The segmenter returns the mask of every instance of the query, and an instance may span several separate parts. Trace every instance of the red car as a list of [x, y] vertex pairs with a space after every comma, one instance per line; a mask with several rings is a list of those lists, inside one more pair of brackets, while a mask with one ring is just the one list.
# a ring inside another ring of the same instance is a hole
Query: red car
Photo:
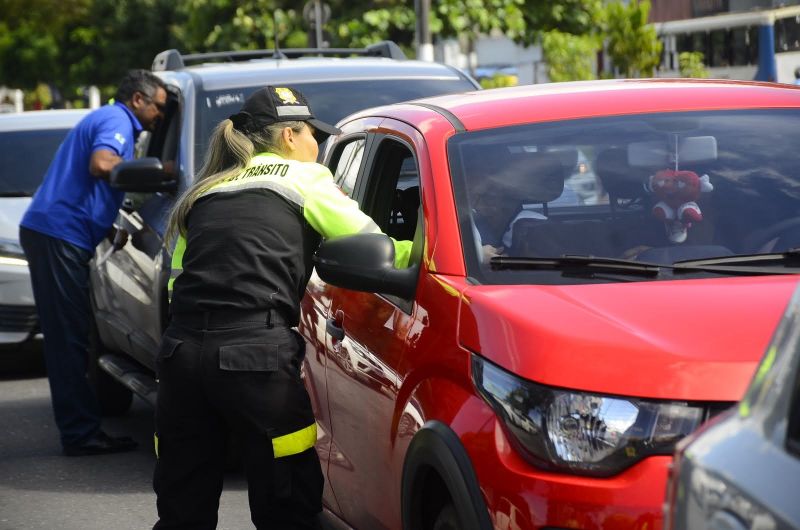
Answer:
[[527, 86], [437, 97], [363, 111], [340, 122], [343, 133], [328, 143], [324, 156], [339, 185], [395, 240], [414, 240], [409, 268], [394, 268], [394, 247], [386, 235], [364, 234], [324, 242], [316, 254], [316, 271], [304, 297], [300, 329], [309, 344], [304, 369], [320, 427], [318, 448], [326, 475], [325, 515], [339, 526], [366, 529], [661, 529], [666, 479], [676, 442], [740, 399], [800, 276], [800, 88], [786, 85], [720, 81], [626, 80]]

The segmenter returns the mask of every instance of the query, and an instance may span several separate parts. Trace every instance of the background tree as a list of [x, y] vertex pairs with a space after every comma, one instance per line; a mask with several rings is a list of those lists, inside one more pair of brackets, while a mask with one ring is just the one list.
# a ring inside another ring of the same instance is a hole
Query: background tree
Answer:
[[69, 29], [67, 43], [61, 51], [60, 60], [68, 67], [67, 84], [71, 86], [94, 84], [101, 86], [104, 96], [112, 96], [119, 81], [127, 70], [133, 68], [149, 69], [156, 54], [165, 49], [179, 47], [180, 43], [173, 35], [172, 29], [179, 23], [172, 0], [93, 0], [87, 17]]
[[662, 49], [662, 44], [659, 40], [654, 27], [647, 23], [651, 5], [649, 0], [632, 0], [626, 5], [619, 0], [606, 4], [605, 13], [606, 18], [607, 48], [608, 54], [617, 70], [625, 77], [652, 77], [659, 63]]
[[410, 56], [415, 56], [414, 46], [416, 18], [412, 2], [401, 0], [375, 0], [371, 1], [325, 0], [331, 7], [331, 19], [326, 27], [331, 32], [331, 47], [364, 47], [382, 40], [393, 40]]
[[704, 64], [704, 54], [701, 52], [681, 52], [679, 55], [679, 61], [680, 77], [696, 78], [709, 78], [709, 73]]
[[64, 0], [55, 10], [52, 0], [0, 0], [0, 11], [3, 15], [0, 21], [0, 82], [8, 86], [18, 88], [34, 88], [41, 80], [60, 85], [68, 79], [68, 68], [61, 59], [61, 53], [69, 43], [69, 34], [72, 28], [80, 24], [87, 18], [92, 0]]
[[601, 13], [603, 4], [602, 0], [563, 0], [559, 2], [541, 2], [537, 0], [525, 0], [524, 13], [526, 28], [524, 36], [520, 42], [526, 44], [540, 44], [547, 69], [547, 76], [552, 81], [567, 81], [593, 79], [597, 54], [601, 48], [602, 40], [597, 33], [598, 20], [602, 18]]
[[178, 42], [183, 43], [183, 52], [201, 52], [235, 50], [270, 49], [274, 47], [276, 31], [281, 47], [306, 47], [306, 33], [301, 13], [292, 7], [298, 3], [274, 0], [247, 0], [236, 2], [225, 0], [181, 0], [177, 5], [177, 16], [183, 23], [179, 26], [174, 27], [173, 34]]
[[[306, 47], [311, 29], [297, 0], [0, 0], [0, 84], [30, 91], [37, 87], [57, 86], [67, 98], [74, 97], [82, 85], [99, 85], [107, 97], [128, 68], [149, 68], [157, 52], [174, 47], [183, 52], [198, 52], [273, 48], [276, 34], [282, 47]], [[624, 75], [651, 74], [661, 51], [653, 30], [646, 26], [649, 3], [632, 0], [627, 8], [618, 1], [603, 10], [603, 0], [438, 0], [432, 3], [429, 26], [435, 38], [458, 38], [469, 54], [479, 36], [502, 34], [521, 44], [542, 44], [551, 80], [589, 79], [597, 48], [608, 31], [609, 55]], [[410, 57], [415, 55], [416, 15], [410, 0], [324, 0], [331, 8], [331, 16], [324, 28], [333, 47], [362, 47], [387, 38], [397, 42]], [[491, 82], [507, 83], [507, 78]]]
[[[475, 44], [479, 36], [500, 33], [513, 40], [520, 41], [524, 38], [526, 27], [525, 19], [523, 13], [524, 0], [439, 0], [432, 5], [430, 27], [432, 33], [444, 38], [451, 37], [456, 37], [462, 40], [468, 57], [472, 56], [475, 50]], [[475, 66], [470, 63], [470, 70]]]
[[552, 82], [595, 79], [594, 69], [597, 53], [602, 47], [601, 39], [596, 35], [575, 35], [554, 30], [542, 33], [542, 46], [544, 57], [546, 58], [548, 79]]
[[524, 0], [522, 9], [525, 25], [524, 37], [519, 41], [526, 44], [537, 44], [544, 33], [555, 31], [566, 34], [580, 36], [593, 34], [596, 30], [603, 6], [603, 0], [562, 0], [554, 2], [543, 2], [539, 0]]
[[0, 0], [0, 10], [4, 15], [0, 27], [0, 79], [8, 86], [31, 90], [43, 83], [60, 88], [64, 98], [73, 99], [81, 85], [99, 85], [105, 96], [110, 96], [128, 68], [149, 68], [156, 52], [179, 45], [169, 29], [176, 23], [174, 6], [172, 0], [60, 0]]

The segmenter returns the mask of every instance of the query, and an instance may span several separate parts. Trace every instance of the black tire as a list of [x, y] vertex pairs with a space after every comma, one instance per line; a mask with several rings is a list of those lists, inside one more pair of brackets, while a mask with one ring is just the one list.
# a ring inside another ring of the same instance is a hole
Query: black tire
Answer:
[[125, 414], [131, 407], [133, 396], [132, 391], [116, 380], [99, 366], [98, 360], [106, 352], [101, 342], [93, 319], [92, 319], [89, 339], [87, 375], [89, 383], [98, 399], [102, 416], [119, 416]]
[[448, 502], [442, 506], [433, 523], [432, 530], [460, 530], [462, 527], [458, 519], [458, 515], [452, 502]]

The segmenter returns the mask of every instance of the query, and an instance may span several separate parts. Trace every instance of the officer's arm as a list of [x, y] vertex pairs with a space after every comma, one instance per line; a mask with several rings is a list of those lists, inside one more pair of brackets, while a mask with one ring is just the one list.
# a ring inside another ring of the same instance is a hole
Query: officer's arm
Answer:
[[[332, 177], [318, 179], [314, 187], [306, 197], [304, 207], [304, 216], [311, 226], [326, 239], [334, 237], [364, 233], [382, 233], [377, 224], [368, 216], [359, 209], [358, 203], [345, 195], [333, 182]], [[408, 267], [412, 241], [397, 241], [392, 238], [395, 249], [395, 267], [402, 268]]]

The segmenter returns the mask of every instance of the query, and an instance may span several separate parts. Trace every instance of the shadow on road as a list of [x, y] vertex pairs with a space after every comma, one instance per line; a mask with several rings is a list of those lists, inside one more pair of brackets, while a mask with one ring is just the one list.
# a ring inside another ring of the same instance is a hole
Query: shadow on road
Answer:
[[0, 380], [16, 378], [37, 377], [44, 376], [46, 372], [41, 341], [32, 341], [17, 345], [0, 345]]
[[[5, 431], [0, 438], [0, 530], [25, 530], [37, 528], [60, 528], [64, 530], [138, 530], [151, 527], [156, 518], [152, 478], [155, 461], [153, 449], [153, 409], [139, 398], [135, 398], [131, 410], [124, 416], [104, 419], [104, 429], [111, 434], [132, 436], [140, 445], [134, 452], [99, 456], [62, 457], [57, 428], [53, 420], [48, 383], [41, 358], [16, 351], [14, 360], [0, 354], [0, 416]], [[219, 529], [228, 530], [250, 528], [246, 484], [241, 472], [227, 474], [220, 509]]]

